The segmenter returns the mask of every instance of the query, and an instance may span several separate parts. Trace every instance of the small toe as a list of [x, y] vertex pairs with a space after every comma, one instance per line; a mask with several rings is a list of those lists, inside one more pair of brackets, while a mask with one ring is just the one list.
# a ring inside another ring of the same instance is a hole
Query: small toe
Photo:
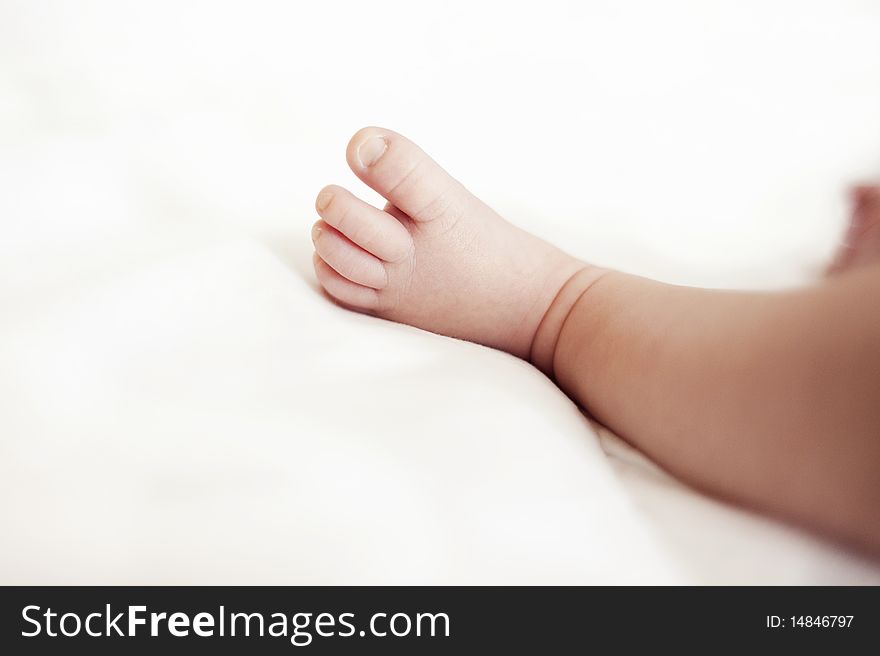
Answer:
[[327, 293], [342, 304], [350, 308], [365, 311], [376, 309], [379, 305], [379, 293], [374, 289], [363, 286], [346, 279], [321, 259], [316, 252], [313, 256], [313, 264], [318, 281]]
[[324, 221], [366, 251], [387, 262], [399, 262], [411, 254], [413, 249], [413, 240], [409, 232], [398, 219], [383, 211], [376, 208], [360, 199], [341, 187], [330, 185], [319, 193], [316, 202], [316, 210]]
[[312, 239], [317, 254], [338, 273], [349, 280], [358, 284], [376, 289], [382, 289], [387, 285], [388, 279], [384, 263], [373, 255], [367, 252], [351, 241], [344, 235], [322, 220], [314, 225], [312, 231]]

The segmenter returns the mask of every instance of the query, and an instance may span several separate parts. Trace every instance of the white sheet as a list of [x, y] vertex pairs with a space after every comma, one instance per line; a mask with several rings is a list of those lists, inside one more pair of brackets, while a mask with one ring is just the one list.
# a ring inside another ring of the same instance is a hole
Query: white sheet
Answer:
[[411, 135], [503, 214], [587, 258], [670, 280], [696, 284], [771, 287], [805, 282], [821, 268], [843, 226], [843, 182], [876, 173], [880, 107], [880, 10], [872, 3], [663, 3], [545, 3], [540, 14], [516, 6], [455, 4], [429, 11], [404, 3], [331, 3], [306, 10], [291, 4], [10, 3], [0, 6], [0, 482], [0, 583], [276, 583], [557, 582], [880, 583], [880, 565], [831, 543], [703, 497], [672, 480], [604, 430], [595, 431], [571, 403], [533, 368], [505, 354], [342, 311], [318, 294], [310, 272], [308, 232], [313, 194], [328, 181], [354, 185], [341, 156], [346, 139], [361, 124], [386, 124]]

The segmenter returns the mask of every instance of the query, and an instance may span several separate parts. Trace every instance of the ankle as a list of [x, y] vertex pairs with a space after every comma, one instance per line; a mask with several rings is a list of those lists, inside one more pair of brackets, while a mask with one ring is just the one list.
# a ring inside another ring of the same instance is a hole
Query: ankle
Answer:
[[575, 306], [592, 286], [610, 270], [586, 264], [579, 268], [561, 287], [542, 318], [535, 333], [528, 358], [530, 362], [549, 377], [555, 379], [554, 362], [560, 336], [567, 319]]

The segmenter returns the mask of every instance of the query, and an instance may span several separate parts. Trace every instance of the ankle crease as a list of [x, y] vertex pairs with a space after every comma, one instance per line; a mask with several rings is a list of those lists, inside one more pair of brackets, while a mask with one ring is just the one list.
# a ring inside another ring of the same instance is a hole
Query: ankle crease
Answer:
[[529, 361], [551, 379], [555, 381], [556, 355], [563, 330], [572, 312], [587, 292], [611, 270], [586, 264], [569, 277], [559, 290], [547, 309], [538, 325], [529, 350]]

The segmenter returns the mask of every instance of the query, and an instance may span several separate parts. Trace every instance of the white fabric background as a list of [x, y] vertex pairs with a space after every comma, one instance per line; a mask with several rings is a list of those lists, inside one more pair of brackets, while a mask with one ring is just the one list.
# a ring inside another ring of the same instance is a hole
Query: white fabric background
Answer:
[[310, 583], [551, 582], [880, 583], [878, 563], [782, 524], [712, 501], [679, 485], [604, 430], [596, 431], [561, 393], [529, 366], [502, 353], [345, 312], [318, 294], [310, 269], [309, 231], [317, 189], [333, 181], [379, 200], [347, 171], [342, 152], [350, 134], [365, 124], [385, 125], [409, 135], [502, 214], [586, 259], [671, 281], [704, 285], [772, 288], [806, 282], [818, 275], [844, 229], [846, 183], [879, 174], [880, 150], [880, 5], [873, 1], [605, 2], [48, 2], [4, 0], [0, 10], [0, 583]]

